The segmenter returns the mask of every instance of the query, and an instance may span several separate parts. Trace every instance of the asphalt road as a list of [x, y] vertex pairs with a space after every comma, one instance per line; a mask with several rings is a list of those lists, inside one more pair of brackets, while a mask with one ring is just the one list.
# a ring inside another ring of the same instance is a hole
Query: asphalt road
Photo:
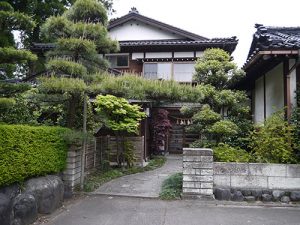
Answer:
[[163, 201], [155, 199], [148, 199], [102, 196], [88, 196], [78, 201], [55, 213], [45, 220], [40, 220], [40, 224], [55, 225], [245, 225], [300, 225], [300, 207], [274, 207], [246, 206], [245, 204], [237, 205], [216, 205], [215, 202], [207, 203], [195, 200], [169, 201]]

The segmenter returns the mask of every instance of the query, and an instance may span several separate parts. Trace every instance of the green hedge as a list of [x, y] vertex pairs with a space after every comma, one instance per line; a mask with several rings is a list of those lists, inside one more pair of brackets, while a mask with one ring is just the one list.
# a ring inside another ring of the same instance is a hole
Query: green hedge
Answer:
[[26, 178], [58, 172], [63, 170], [65, 166], [68, 146], [63, 137], [63, 136], [69, 129], [58, 127], [47, 127], [45, 126], [35, 127], [23, 125], [0, 125], [0, 187], [2, 186], [11, 184], [15, 182], [22, 182]]

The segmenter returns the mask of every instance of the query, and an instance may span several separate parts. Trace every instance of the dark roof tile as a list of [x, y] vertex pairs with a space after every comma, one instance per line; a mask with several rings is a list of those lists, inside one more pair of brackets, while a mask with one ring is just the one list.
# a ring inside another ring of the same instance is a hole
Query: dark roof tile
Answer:
[[274, 50], [291, 50], [300, 49], [300, 27], [275, 27], [265, 26], [261, 24], [256, 24], [255, 27], [258, 30], [254, 34], [251, 46], [249, 51], [247, 60], [242, 68], [246, 68], [248, 64], [256, 55], [259, 51]]

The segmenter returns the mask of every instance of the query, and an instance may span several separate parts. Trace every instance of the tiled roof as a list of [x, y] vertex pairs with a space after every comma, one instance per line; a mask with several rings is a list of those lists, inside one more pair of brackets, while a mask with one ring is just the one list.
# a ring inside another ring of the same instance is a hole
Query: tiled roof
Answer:
[[151, 40], [131, 41], [121, 41], [119, 42], [121, 47], [124, 46], [147, 46], [156, 45], [154, 46], [161, 45], [204, 45], [223, 44], [237, 44], [238, 41], [235, 36], [230, 38], [215, 38], [206, 40], [198, 41], [178, 40]]
[[255, 27], [258, 30], [254, 34], [251, 46], [248, 55], [248, 59], [244, 65], [244, 69], [250, 61], [257, 55], [259, 51], [276, 50], [293, 50], [300, 49], [300, 27], [272, 27], [264, 26], [260, 24], [256, 24]]
[[[119, 43], [121, 48], [124, 47], [124, 48], [141, 47], [149, 47], [162, 46], [160, 47], [166, 46], [164, 47], [171, 46], [189, 46], [193, 48], [195, 47], [208, 48], [213, 47], [217, 47], [226, 49], [230, 52], [233, 52], [238, 42], [237, 38], [235, 37], [231, 37], [229, 38], [216, 38], [205, 40], [198, 41], [180, 40], [148, 40], [126, 41], [120, 41]], [[45, 51], [49, 50], [55, 47], [55, 44], [51, 43], [33, 43], [31, 47], [31, 50], [36, 50], [36, 51], [40, 50]]]

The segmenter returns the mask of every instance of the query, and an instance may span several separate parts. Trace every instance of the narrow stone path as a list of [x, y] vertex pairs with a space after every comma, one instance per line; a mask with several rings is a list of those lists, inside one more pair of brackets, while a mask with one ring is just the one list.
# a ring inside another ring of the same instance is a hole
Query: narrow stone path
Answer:
[[140, 197], [155, 198], [159, 197], [160, 192], [162, 183], [169, 175], [182, 171], [182, 155], [168, 155], [165, 165], [160, 168], [142, 173], [135, 174], [129, 175], [115, 179], [109, 182], [104, 184], [99, 188], [91, 194], [102, 194], [120, 196]]

